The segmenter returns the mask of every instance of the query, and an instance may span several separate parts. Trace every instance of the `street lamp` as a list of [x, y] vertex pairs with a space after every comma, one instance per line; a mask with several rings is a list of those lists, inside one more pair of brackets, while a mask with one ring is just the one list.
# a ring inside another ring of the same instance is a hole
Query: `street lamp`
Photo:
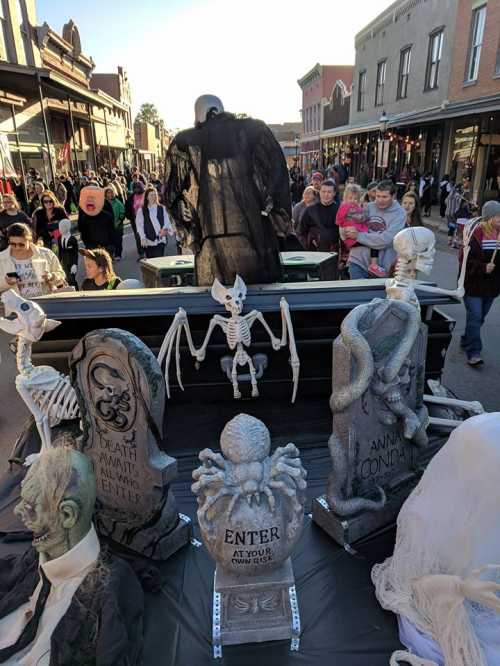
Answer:
[[[385, 137], [385, 134], [387, 130], [389, 119], [386, 113], [385, 109], [384, 109], [379, 119], [379, 125], [382, 141]], [[376, 151], [374, 167], [374, 180], [376, 180], [378, 163], [379, 161], [379, 155], [380, 139], [376, 145]], [[382, 157], [384, 152], [384, 146], [382, 143]]]
[[389, 119], [386, 113], [385, 109], [384, 109], [381, 116], [380, 115], [379, 121], [380, 129], [383, 135], [385, 135], [389, 121]]

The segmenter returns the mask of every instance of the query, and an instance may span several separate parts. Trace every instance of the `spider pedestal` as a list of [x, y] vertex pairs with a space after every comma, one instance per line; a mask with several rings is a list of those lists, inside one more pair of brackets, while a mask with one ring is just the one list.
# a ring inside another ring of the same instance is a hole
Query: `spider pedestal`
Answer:
[[214, 657], [222, 657], [222, 645], [231, 645], [291, 639], [291, 650], [299, 650], [300, 619], [291, 560], [287, 558], [278, 568], [258, 575], [241, 576], [225, 571], [218, 567], [215, 573], [213, 607], [213, 639]]

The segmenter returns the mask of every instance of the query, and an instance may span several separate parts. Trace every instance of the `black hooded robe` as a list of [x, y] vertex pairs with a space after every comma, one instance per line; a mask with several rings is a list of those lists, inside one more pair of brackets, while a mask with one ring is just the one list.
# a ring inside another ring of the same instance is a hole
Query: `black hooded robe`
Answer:
[[291, 210], [288, 171], [282, 150], [271, 131], [262, 121], [251, 119], [237, 119], [232, 114], [222, 113], [193, 128], [180, 132], [173, 140], [166, 157], [164, 202], [178, 229], [195, 254], [195, 271], [198, 286], [211, 285], [216, 277], [225, 285], [232, 285], [238, 273], [247, 284], [280, 282], [281, 270], [278, 240], [273, 220], [279, 218], [289, 219]]

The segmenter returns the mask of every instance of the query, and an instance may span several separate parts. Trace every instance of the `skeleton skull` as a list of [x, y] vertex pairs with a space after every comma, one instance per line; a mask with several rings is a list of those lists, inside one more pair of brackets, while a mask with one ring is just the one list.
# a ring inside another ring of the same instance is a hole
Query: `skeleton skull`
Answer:
[[420, 271], [426, 274], [430, 273], [432, 269], [435, 252], [435, 237], [432, 231], [424, 227], [410, 227], [403, 230], [396, 235], [393, 242], [394, 248], [398, 255], [398, 259], [406, 262], [408, 270], [412, 271]]
[[219, 303], [224, 305], [226, 310], [235, 316], [241, 314], [246, 296], [247, 288], [244, 282], [238, 274], [232, 288], [227, 288], [220, 283], [217, 279], [215, 279], [211, 290], [212, 297]]
[[2, 294], [1, 299], [5, 309], [6, 317], [0, 317], [0, 329], [10, 334], [19, 336], [31, 342], [37, 342], [47, 332], [52, 330], [58, 326], [61, 322], [54, 320], [48, 319], [42, 309], [37, 303], [25, 299], [12, 289]]

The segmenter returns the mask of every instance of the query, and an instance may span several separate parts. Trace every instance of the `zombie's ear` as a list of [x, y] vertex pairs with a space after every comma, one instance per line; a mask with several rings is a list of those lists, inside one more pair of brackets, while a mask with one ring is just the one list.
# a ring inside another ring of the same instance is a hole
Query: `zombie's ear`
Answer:
[[241, 299], [245, 299], [247, 291], [247, 288], [245, 283], [242, 278], [238, 275], [237, 274], [235, 280], [234, 285], [234, 289], [236, 293], [241, 294]]
[[58, 511], [59, 511], [60, 524], [65, 529], [72, 529], [78, 522], [80, 518], [81, 512], [79, 504], [72, 499], [64, 499], [60, 502]]
[[216, 277], [212, 285], [211, 294], [213, 299], [222, 304], [224, 304], [226, 300], [226, 296], [228, 292], [226, 288], [221, 284]]

